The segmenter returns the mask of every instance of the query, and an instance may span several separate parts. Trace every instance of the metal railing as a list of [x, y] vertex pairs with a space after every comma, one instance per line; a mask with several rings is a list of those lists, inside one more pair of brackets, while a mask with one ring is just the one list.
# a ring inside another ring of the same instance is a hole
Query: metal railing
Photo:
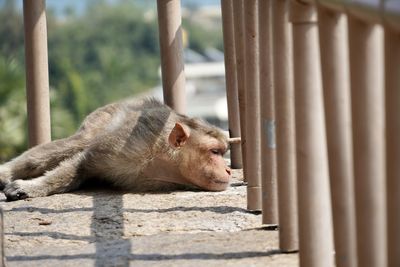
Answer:
[[[258, 196], [248, 196], [248, 209], [263, 209], [263, 223], [280, 225], [280, 248], [285, 251], [293, 251], [300, 248], [300, 266], [347, 266], [400, 266], [400, 232], [396, 226], [400, 225], [400, 168], [398, 162], [400, 153], [400, 1], [362, 0], [321, 0], [317, 1], [297, 0], [221, 0], [222, 9], [234, 14], [234, 39], [236, 50], [236, 69], [239, 85], [243, 78], [246, 82], [241, 89], [247, 96], [239, 100], [241, 128], [245, 138], [242, 143], [244, 173], [249, 184], [248, 194], [258, 194]], [[276, 148], [273, 144], [274, 134], [272, 122], [276, 122]], [[252, 19], [246, 19], [246, 12], [250, 7]], [[244, 4], [244, 16], [237, 10]], [[235, 90], [235, 86], [227, 86], [227, 90]], [[224, 23], [224, 31], [231, 30]], [[253, 104], [258, 100], [260, 108]], [[251, 98], [260, 95], [260, 100]], [[241, 54], [245, 55], [243, 64]], [[277, 194], [278, 204], [274, 201]], [[238, 76], [244, 72], [244, 78]], [[250, 57], [255, 54], [260, 57]]]

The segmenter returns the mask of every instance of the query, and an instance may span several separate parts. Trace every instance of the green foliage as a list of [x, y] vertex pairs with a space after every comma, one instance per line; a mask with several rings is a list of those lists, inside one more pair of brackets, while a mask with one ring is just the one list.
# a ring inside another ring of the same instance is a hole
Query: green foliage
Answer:
[[21, 151], [26, 147], [25, 128], [26, 130], [26, 110], [24, 89], [24, 74], [20, 65], [14, 60], [10, 62], [0, 55], [0, 137], [0, 162]]
[[[155, 9], [149, 9], [149, 1], [138, 1], [140, 8], [130, 1], [119, 0], [110, 5], [105, 1], [89, 1], [89, 7], [84, 14], [78, 15], [72, 10], [66, 10], [63, 18], [55, 17], [51, 11], [47, 11], [49, 72], [50, 82], [52, 133], [53, 139], [65, 137], [73, 133], [87, 114], [96, 108], [110, 102], [139, 93], [159, 83], [158, 68], [160, 64], [157, 15]], [[6, 0], [0, 12], [0, 162], [8, 159], [25, 150], [27, 145], [26, 136], [26, 105], [25, 88], [23, 18], [21, 12], [16, 9], [15, 0]], [[189, 33], [189, 47], [200, 52], [210, 46], [222, 48], [221, 30], [211, 31], [200, 27], [194, 22], [184, 20], [184, 27]], [[153, 16], [145, 16], [148, 10], [153, 11]], [[141, 7], [147, 7], [146, 12]]]
[[24, 79], [24, 75], [18, 62], [14, 59], [7, 60], [6, 58], [0, 56], [0, 82], [1, 80], [0, 87], [0, 106], [4, 106], [7, 102], [7, 101], [16, 90], [21, 90], [25, 84]]
[[16, 58], [20, 62], [23, 58], [23, 45], [24, 47], [23, 34], [24, 31], [23, 26], [23, 20], [21, 14], [16, 11], [15, 1], [11, 0], [6, 0], [4, 6], [0, 11], [0, 55], [8, 59]]
[[193, 50], [198, 52], [203, 53], [206, 49], [211, 47], [219, 49], [221, 52], [223, 49], [222, 28], [219, 28], [211, 30], [207, 28], [200, 27], [197, 23], [195, 23], [189, 19], [184, 19], [182, 22], [183, 27], [189, 34], [189, 45], [188, 43], [189, 48]]
[[143, 19], [143, 13], [130, 3], [123, 3], [113, 6], [109, 6], [101, 3], [91, 5], [87, 13], [83, 16], [49, 25], [49, 60], [51, 83], [60, 95], [61, 104], [72, 112], [75, 121], [81, 121], [86, 114], [95, 108], [109, 102], [138, 93], [158, 83], [157, 70], [159, 64], [157, 36], [157, 29], [155, 21], [148, 23]]

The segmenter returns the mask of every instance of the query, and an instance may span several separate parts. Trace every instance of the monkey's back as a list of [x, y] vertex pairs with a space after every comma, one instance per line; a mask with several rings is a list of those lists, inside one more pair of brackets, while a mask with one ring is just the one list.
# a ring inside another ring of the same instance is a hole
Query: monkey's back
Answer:
[[134, 183], [133, 179], [138, 179], [143, 168], [150, 162], [156, 153], [160, 153], [168, 149], [165, 138], [166, 134], [170, 131], [177, 120], [179, 116], [175, 113], [167, 106], [154, 99], [147, 99], [140, 101], [127, 101], [110, 104], [94, 111], [85, 120], [77, 133], [85, 137], [87, 141], [85, 168], [86, 175], [99, 177], [103, 176], [112, 176], [115, 182], [121, 184], [125, 184]]

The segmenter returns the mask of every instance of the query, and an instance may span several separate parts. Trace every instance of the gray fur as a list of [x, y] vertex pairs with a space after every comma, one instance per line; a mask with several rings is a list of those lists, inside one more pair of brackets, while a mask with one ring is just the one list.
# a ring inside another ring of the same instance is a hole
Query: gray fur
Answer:
[[[178, 121], [190, 127], [194, 136], [207, 135], [211, 138], [215, 138], [226, 144], [226, 139], [219, 130], [202, 121], [177, 114], [165, 105], [153, 99], [148, 99], [139, 101], [128, 101], [110, 104], [99, 109], [88, 115], [76, 133], [70, 137], [37, 146], [27, 151], [11, 161], [0, 166], [0, 184], [8, 200], [42, 196], [70, 191], [76, 189], [87, 179], [103, 179], [111, 182], [115, 185], [129, 190], [140, 191], [174, 189], [184, 186], [195, 186], [191, 182], [178, 183], [154, 179], [145, 173], [152, 173], [149, 169], [165, 166], [165, 172], [180, 175], [179, 168], [180, 155], [179, 151], [168, 143], [168, 136]], [[162, 173], [162, 169], [156, 173]]]

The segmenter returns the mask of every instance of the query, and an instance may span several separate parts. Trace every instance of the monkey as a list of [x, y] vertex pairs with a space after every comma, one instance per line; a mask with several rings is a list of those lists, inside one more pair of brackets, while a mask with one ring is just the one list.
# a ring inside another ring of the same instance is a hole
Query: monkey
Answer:
[[177, 190], [178, 189], [196, 189], [212, 191], [223, 191], [229, 186], [231, 171], [223, 157], [228, 148], [227, 138], [220, 129], [198, 118], [192, 118], [177, 113], [166, 105], [153, 98], [138, 100], [125, 100], [100, 107], [86, 117], [77, 131], [69, 137], [35, 146], [8, 162], [0, 166], [0, 187], [8, 201], [45, 196], [77, 190], [86, 180], [105, 181], [113, 186], [136, 192]]

